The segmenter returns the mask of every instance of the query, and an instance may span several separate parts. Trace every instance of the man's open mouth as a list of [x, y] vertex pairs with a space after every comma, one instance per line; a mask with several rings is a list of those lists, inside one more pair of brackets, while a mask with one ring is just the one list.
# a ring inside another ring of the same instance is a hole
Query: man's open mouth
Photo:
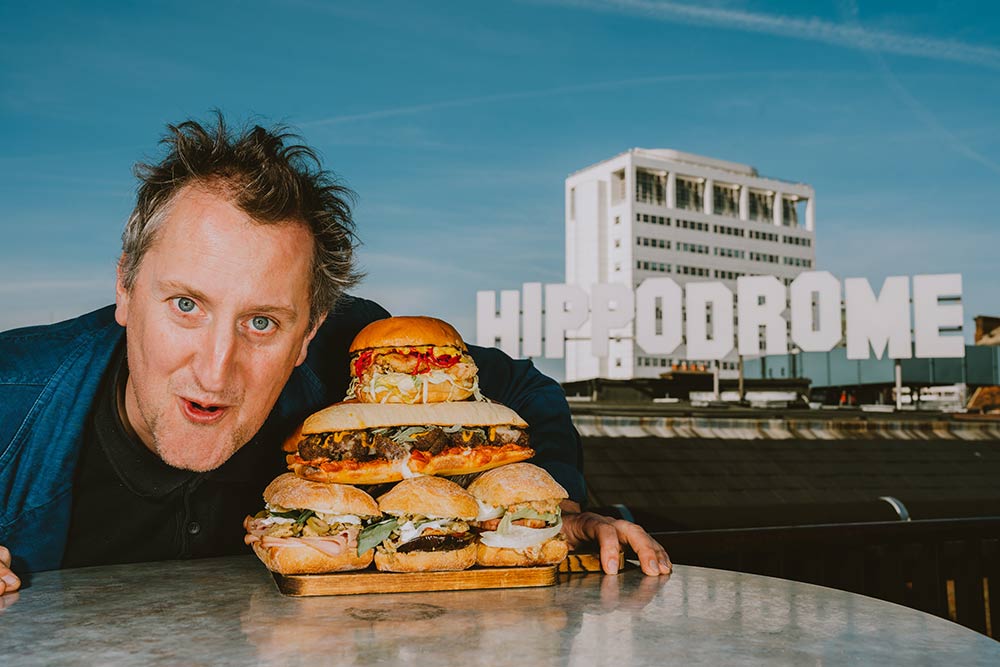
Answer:
[[187, 418], [193, 422], [205, 424], [214, 422], [222, 417], [225, 413], [228, 406], [222, 405], [203, 403], [184, 398], [181, 398], [182, 410]]

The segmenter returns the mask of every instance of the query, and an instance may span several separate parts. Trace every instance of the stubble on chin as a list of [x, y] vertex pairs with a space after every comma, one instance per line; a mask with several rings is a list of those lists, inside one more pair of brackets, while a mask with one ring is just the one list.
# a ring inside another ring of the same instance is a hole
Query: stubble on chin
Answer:
[[[218, 468], [231, 458], [252, 436], [245, 427], [238, 427], [228, 435], [221, 433], [207, 444], [200, 442], [200, 438], [178, 442], [183, 436], [178, 435], [172, 436], [165, 432], [169, 427], [162, 418], [163, 414], [151, 409], [137, 399], [136, 404], [152, 441], [146, 446], [163, 461], [174, 468], [196, 472], [206, 472]], [[197, 426], [196, 429], [212, 429], [212, 426]], [[226, 440], [220, 443], [219, 439]]]
[[[174, 442], [153, 430], [154, 451], [164, 462], [173, 467], [194, 472], [207, 472], [221, 466], [227, 461], [243, 446], [248, 442], [251, 436], [246, 434], [244, 429], [239, 428], [229, 434], [228, 439], [224, 434], [207, 444], [197, 443]], [[219, 438], [225, 438], [224, 442], [219, 443]]]

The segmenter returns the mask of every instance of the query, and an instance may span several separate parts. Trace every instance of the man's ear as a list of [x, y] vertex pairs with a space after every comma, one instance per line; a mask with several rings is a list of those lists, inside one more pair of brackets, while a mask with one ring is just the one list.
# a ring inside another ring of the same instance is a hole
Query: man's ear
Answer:
[[314, 325], [304, 338], [302, 344], [299, 356], [295, 364], [297, 366], [301, 365], [306, 359], [309, 344], [317, 333], [318, 329], [326, 319], [327, 315], [323, 313]]
[[123, 284], [122, 273], [122, 268], [124, 260], [124, 254], [119, 259], [116, 272], [116, 296], [115, 301], [116, 305], [115, 318], [118, 324], [126, 327], [129, 301], [129, 294]]

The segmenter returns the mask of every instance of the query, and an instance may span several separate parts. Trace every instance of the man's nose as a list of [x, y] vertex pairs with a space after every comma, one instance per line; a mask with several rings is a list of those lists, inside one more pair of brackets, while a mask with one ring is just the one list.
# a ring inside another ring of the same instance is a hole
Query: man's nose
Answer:
[[195, 376], [200, 388], [208, 392], [221, 392], [225, 390], [231, 379], [231, 375], [237, 361], [238, 343], [236, 332], [233, 327], [225, 324], [212, 324], [203, 340], [203, 347], [195, 356], [196, 361], [194, 370]]

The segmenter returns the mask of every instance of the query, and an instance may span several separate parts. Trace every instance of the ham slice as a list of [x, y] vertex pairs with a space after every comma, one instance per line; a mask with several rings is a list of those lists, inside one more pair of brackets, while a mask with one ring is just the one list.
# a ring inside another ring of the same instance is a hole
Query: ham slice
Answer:
[[263, 548], [312, 548], [326, 555], [334, 557], [339, 556], [348, 550], [357, 548], [357, 530], [344, 531], [336, 534], [319, 536], [295, 537], [277, 537], [266, 535], [269, 525], [263, 525], [261, 520], [248, 516], [244, 522], [244, 528], [248, 531], [243, 540], [249, 545], [259, 542]]

